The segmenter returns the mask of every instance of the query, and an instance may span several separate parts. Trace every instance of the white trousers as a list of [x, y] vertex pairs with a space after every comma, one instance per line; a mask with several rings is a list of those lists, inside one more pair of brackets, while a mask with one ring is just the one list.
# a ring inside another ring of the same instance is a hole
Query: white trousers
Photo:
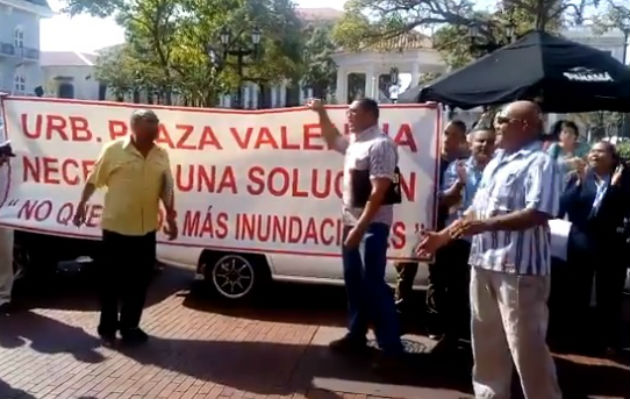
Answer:
[[523, 392], [526, 398], [561, 398], [561, 392], [557, 381], [555, 365], [546, 342], [548, 319], [547, 301], [550, 290], [550, 277], [530, 276], [522, 276], [490, 271], [478, 268], [472, 268], [470, 286], [472, 342], [474, 360], [473, 377], [473, 388], [477, 398], [510, 398], [513, 362], [519, 375]]
[[0, 227], [0, 305], [10, 302], [13, 283], [13, 244], [14, 232], [12, 229]]

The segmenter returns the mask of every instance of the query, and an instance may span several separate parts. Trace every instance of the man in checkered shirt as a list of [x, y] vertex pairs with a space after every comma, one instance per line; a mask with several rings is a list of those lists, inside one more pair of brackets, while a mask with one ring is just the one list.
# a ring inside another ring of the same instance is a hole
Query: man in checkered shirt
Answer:
[[[368, 326], [370, 322], [374, 323], [378, 344], [385, 354], [384, 359], [393, 361], [403, 352], [392, 293], [385, 281], [386, 256], [390, 229], [393, 218], [393, 205], [384, 204], [386, 194], [393, 182], [398, 156], [395, 143], [378, 128], [379, 109], [377, 104], [372, 98], [353, 101], [347, 112], [351, 135], [347, 137], [341, 135], [330, 120], [320, 100], [313, 100], [307, 105], [318, 114], [323, 136], [330, 146], [344, 155], [344, 175], [342, 216], [344, 225], [344, 242], [342, 250], [344, 277], [348, 297], [349, 317], [348, 334], [330, 345], [333, 350], [348, 352], [365, 351]], [[352, 189], [353, 181], [360, 175], [370, 179], [371, 189], [367, 203], [358, 206]]]
[[546, 342], [548, 315], [547, 303], [550, 287], [550, 235], [548, 220], [558, 214], [561, 180], [555, 163], [542, 149], [542, 143], [538, 140], [542, 127], [541, 111], [535, 103], [520, 100], [507, 106], [495, 120], [502, 135], [502, 147], [486, 167], [472, 204], [462, 217], [440, 232], [427, 232], [418, 247], [418, 254], [432, 253], [455, 238], [473, 234], [469, 263], [472, 267], [470, 287], [472, 342], [474, 360], [473, 385], [476, 396], [484, 398], [510, 398], [513, 361], [519, 374], [524, 395], [528, 398], [561, 398], [561, 393], [557, 381], [555, 366]]

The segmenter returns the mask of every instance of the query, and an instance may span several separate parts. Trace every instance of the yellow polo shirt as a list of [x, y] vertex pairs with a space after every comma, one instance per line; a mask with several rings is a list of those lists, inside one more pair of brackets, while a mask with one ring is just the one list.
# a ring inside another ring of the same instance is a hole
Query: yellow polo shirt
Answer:
[[88, 178], [88, 183], [94, 184], [97, 188], [106, 187], [106, 191], [101, 225], [103, 229], [124, 235], [135, 236], [141, 236], [156, 230], [158, 226], [158, 220], [159, 202], [166, 179], [172, 181], [172, 177], [168, 155], [166, 151], [156, 145], [151, 149], [146, 158], [137, 150], [129, 137], [106, 144], [93, 170]]

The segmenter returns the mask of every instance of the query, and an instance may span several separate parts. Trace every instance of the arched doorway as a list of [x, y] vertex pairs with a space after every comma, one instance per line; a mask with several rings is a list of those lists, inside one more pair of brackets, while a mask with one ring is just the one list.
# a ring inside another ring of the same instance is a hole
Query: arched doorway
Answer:
[[74, 98], [74, 87], [72, 83], [71, 83], [64, 82], [59, 84], [58, 91], [58, 96], [59, 98], [72, 99]]

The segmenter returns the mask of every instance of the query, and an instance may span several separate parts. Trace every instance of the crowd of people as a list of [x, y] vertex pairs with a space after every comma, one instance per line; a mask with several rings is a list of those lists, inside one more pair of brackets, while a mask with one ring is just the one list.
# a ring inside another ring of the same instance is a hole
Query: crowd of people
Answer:
[[[476, 397], [510, 397], [513, 364], [517, 370], [524, 396], [539, 398], [558, 398], [562, 395], [547, 340], [549, 317], [548, 301], [552, 290], [552, 259], [550, 219], [564, 218], [571, 222], [566, 263], [571, 274], [554, 281], [554, 292], [572, 292], [575, 300], [573, 325], [577, 332], [588, 307], [595, 275], [598, 317], [603, 327], [600, 343], [609, 355], [619, 351], [622, 337], [621, 322], [622, 295], [628, 261], [627, 257], [630, 209], [630, 173], [613, 145], [607, 142], [596, 142], [589, 151], [579, 140], [578, 126], [569, 121], [560, 122], [557, 142], [544, 141], [542, 112], [535, 102], [518, 101], [504, 107], [495, 117], [492, 126], [477, 125], [470, 133], [463, 122], [454, 120], [445, 127], [442, 143], [437, 231], [424, 232], [416, 250], [418, 257], [434, 256], [429, 268], [430, 282], [426, 297], [432, 328], [440, 338], [438, 349], [453, 349], [469, 337], [474, 361], [473, 386]], [[346, 336], [330, 344], [334, 350], [352, 353], [365, 351], [367, 326], [372, 322], [383, 355], [380, 361], [394, 359], [402, 354], [395, 311], [409, 311], [412, 288], [418, 264], [406, 263], [396, 265], [399, 277], [394, 300], [385, 283], [387, 228], [392, 218], [392, 205], [384, 202], [387, 186], [392, 185], [396, 162], [395, 148], [385, 134], [378, 130], [378, 106], [370, 99], [353, 102], [347, 114], [352, 135], [345, 139], [332, 125], [320, 101], [311, 101], [308, 106], [318, 113], [325, 138], [332, 147], [345, 154], [344, 222], [347, 226], [343, 252], [343, 265], [349, 303], [349, 327]], [[373, 186], [367, 203], [359, 206], [353, 203], [353, 177], [356, 170], [367, 170]]]
[[[453, 349], [470, 340], [474, 360], [473, 385], [477, 397], [510, 397], [513, 363], [516, 367], [525, 397], [558, 398], [562, 396], [547, 340], [549, 292], [560, 291], [576, 327], [584, 318], [595, 281], [598, 319], [602, 325], [600, 343], [610, 354], [618, 351], [622, 340], [621, 319], [622, 293], [626, 274], [630, 212], [630, 171], [609, 142], [597, 142], [589, 149], [580, 141], [577, 125], [567, 121], [559, 124], [558, 142], [543, 144], [543, 118], [540, 108], [531, 101], [517, 101], [501, 109], [491, 126], [476, 125], [470, 132], [461, 120], [448, 122], [443, 133], [439, 186], [438, 230], [423, 232], [415, 253], [420, 257], [433, 257], [426, 300], [433, 332], [440, 338], [439, 348]], [[410, 263], [396, 265], [399, 277], [395, 298], [385, 281], [388, 240], [395, 205], [398, 156], [395, 142], [379, 129], [379, 106], [373, 99], [361, 99], [350, 104], [347, 115], [351, 136], [342, 135], [332, 123], [321, 100], [310, 100], [307, 105], [318, 115], [323, 137], [332, 149], [344, 154], [343, 210], [344, 238], [341, 252], [349, 310], [348, 334], [329, 345], [337, 352], [365, 352], [368, 327], [373, 324], [381, 352], [377, 367], [399, 362], [403, 352], [397, 311], [410, 312], [410, 297], [418, 265]], [[132, 136], [107, 144], [91, 172], [78, 204], [74, 222], [79, 227], [85, 222], [86, 203], [97, 188], [107, 187], [102, 222], [105, 261], [101, 267], [101, 316], [98, 333], [106, 343], [114, 342], [119, 331], [124, 341], [137, 345], [148, 340], [148, 336], [140, 327], [142, 310], [155, 254], [158, 208], [161, 201], [166, 209], [166, 232], [172, 240], [178, 236], [172, 178], [167, 152], [156, 145], [159, 120], [153, 112], [139, 109], [131, 117]], [[548, 220], [564, 217], [572, 223], [568, 241], [568, 258], [552, 289], [551, 235]], [[0, 273], [0, 303], [7, 304], [10, 298], [10, 272]]]
[[[597, 141], [591, 148], [580, 139], [578, 126], [573, 121], [561, 120], [555, 124], [550, 134], [539, 136], [543, 152], [547, 154], [556, 166], [561, 180], [559, 210], [550, 216], [571, 221], [566, 259], [554, 259], [554, 317], [557, 316], [558, 336], [563, 337], [561, 346], [577, 351], [604, 350], [610, 354], [619, 353], [622, 338], [621, 321], [622, 293], [630, 261], [627, 256], [630, 225], [630, 172], [625, 162], [621, 160], [614, 145], [605, 141]], [[477, 126], [469, 132], [463, 121], [455, 120], [448, 123], [443, 133], [441, 158], [438, 229], [442, 229], [460, 217], [471, 205], [486, 165], [502, 147], [503, 127], [507, 122], [500, 112], [495, 118], [493, 126]], [[427, 314], [425, 323], [432, 336], [440, 339], [436, 350], [452, 351], [461, 348], [469, 338], [468, 319], [468, 298], [470, 239], [465, 237], [452, 241], [436, 251], [435, 260], [429, 267], [429, 286], [426, 297]], [[398, 278], [395, 295], [399, 313], [406, 314], [410, 311], [412, 288], [418, 265], [414, 263], [397, 264]], [[602, 329], [598, 329], [599, 337], [584, 336], [579, 333], [589, 330], [580, 326], [589, 315], [593, 288], [596, 296], [596, 320]]]

